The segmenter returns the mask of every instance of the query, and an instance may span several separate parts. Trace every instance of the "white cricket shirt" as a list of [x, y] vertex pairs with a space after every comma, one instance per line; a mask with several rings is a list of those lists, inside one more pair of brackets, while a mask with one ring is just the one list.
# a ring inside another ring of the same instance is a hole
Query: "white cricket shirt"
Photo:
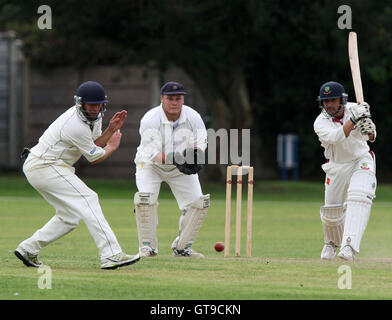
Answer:
[[73, 106], [57, 118], [47, 129], [39, 139], [39, 143], [30, 150], [33, 155], [43, 160], [43, 163], [52, 163], [61, 160], [67, 165], [72, 166], [83, 155], [88, 161], [92, 162], [100, 158], [105, 154], [105, 150], [98, 146], [93, 142], [100, 137], [102, 133], [102, 118], [94, 122], [91, 126], [82, 120], [78, 113], [76, 106]]
[[[185, 105], [182, 106], [181, 114], [178, 120], [174, 122], [168, 120], [161, 103], [159, 106], [153, 108], [146, 113], [141, 120], [139, 132], [141, 137], [141, 141], [134, 160], [136, 164], [148, 163], [152, 163], [152, 159], [160, 152], [166, 154], [170, 152], [178, 152], [182, 153], [186, 148], [197, 147], [204, 152], [207, 146], [207, 132], [203, 121], [199, 113], [190, 107]], [[158, 165], [160, 166], [173, 168], [176, 166], [170, 165]]]
[[314, 122], [314, 130], [318, 137], [322, 147], [325, 149], [324, 154], [325, 158], [336, 163], [343, 163], [352, 161], [359, 158], [368, 152], [370, 149], [367, 143], [369, 139], [368, 135], [362, 135], [358, 127], [352, 131], [348, 137], [345, 136], [343, 129], [343, 124], [350, 119], [351, 114], [349, 110], [355, 103], [348, 102], [345, 107], [343, 118], [339, 120], [326, 114], [326, 112], [321, 112]]

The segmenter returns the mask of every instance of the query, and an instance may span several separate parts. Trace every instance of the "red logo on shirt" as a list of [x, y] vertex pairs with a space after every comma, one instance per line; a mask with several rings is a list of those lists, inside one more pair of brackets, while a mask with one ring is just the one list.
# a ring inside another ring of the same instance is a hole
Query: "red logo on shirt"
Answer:
[[327, 179], [326, 184], [329, 185], [330, 185], [330, 178], [328, 176]]
[[368, 170], [371, 168], [369, 168], [367, 163], [362, 163], [362, 166], [359, 168], [363, 169]]

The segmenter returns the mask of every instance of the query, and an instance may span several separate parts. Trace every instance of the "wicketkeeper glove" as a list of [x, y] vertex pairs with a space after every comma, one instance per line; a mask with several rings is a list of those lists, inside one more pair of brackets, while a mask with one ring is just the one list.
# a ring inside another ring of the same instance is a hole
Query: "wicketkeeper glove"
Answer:
[[178, 170], [183, 173], [187, 175], [197, 174], [196, 173], [201, 170], [195, 165], [193, 164], [185, 164], [187, 163], [181, 165], [177, 165]]
[[25, 147], [22, 152], [20, 156], [21, 159], [23, 160], [27, 159], [28, 155], [29, 155], [30, 151], [29, 149]]
[[370, 111], [370, 107], [368, 103], [364, 102], [361, 103], [356, 105], [355, 105], [350, 109], [351, 115], [350, 120], [355, 124], [357, 124], [359, 120], [363, 119], [364, 118], [370, 118], [371, 116]]
[[183, 155], [186, 161], [184, 164], [180, 164], [176, 167], [183, 173], [188, 175], [195, 174], [201, 170], [205, 161], [205, 155], [203, 151], [199, 149], [195, 148], [189, 148], [185, 150], [184, 149]]

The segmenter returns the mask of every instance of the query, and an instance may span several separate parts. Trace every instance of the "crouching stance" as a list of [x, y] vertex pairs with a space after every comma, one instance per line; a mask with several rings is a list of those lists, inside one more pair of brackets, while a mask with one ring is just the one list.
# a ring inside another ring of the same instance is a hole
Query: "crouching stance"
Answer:
[[138, 191], [134, 196], [135, 211], [139, 242], [139, 252], [141, 256], [151, 257], [158, 255], [158, 240], [157, 236], [158, 214], [158, 197], [161, 183], [166, 182], [170, 187], [182, 213], [179, 220], [179, 233], [172, 243], [171, 248], [174, 257], [187, 257], [204, 258], [202, 254], [195, 251], [192, 247], [210, 206], [210, 195], [203, 195], [197, 173], [202, 169], [204, 161], [204, 153], [207, 143], [207, 133], [203, 122], [199, 114], [191, 108], [183, 104], [185, 92], [183, 86], [176, 82], [168, 82], [161, 89], [161, 105], [152, 109], [145, 114], [141, 121], [140, 128], [141, 142], [135, 157], [136, 169], [136, 183]]
[[93, 164], [103, 161], [118, 148], [121, 140], [120, 130], [128, 114], [125, 110], [115, 114], [111, 120], [108, 128], [102, 134], [102, 116], [106, 109], [107, 100], [103, 87], [97, 82], [89, 81], [80, 85], [75, 96], [75, 105], [58, 117], [49, 127], [39, 139], [39, 143], [30, 150], [26, 149], [22, 155], [27, 158], [23, 167], [23, 171], [29, 182], [56, 210], [55, 216], [29, 238], [20, 243], [14, 253], [27, 266], [38, 267], [42, 265], [38, 258], [38, 254], [42, 248], [67, 234], [76, 228], [83, 219], [98, 248], [100, 255], [102, 269], [113, 269], [135, 263], [140, 259], [139, 255], [128, 255], [123, 253], [115, 236], [104, 216], [99, 203], [98, 195], [76, 176], [74, 165], [82, 155]]
[[338, 257], [347, 260], [354, 260], [354, 255], [360, 252], [360, 244], [369, 220], [377, 183], [375, 174], [376, 170], [375, 157], [374, 153], [370, 151], [367, 141], [374, 142], [376, 137], [376, 129], [371, 117], [369, 105], [365, 102], [360, 104], [347, 102], [347, 95], [342, 85], [336, 82], [329, 82], [321, 86], [319, 100], [322, 111], [314, 123], [314, 129], [322, 145], [327, 162], [321, 166], [326, 175], [325, 182], [325, 204], [319, 209], [323, 228], [325, 244], [321, 253], [321, 258], [329, 260], [334, 258], [339, 247], [340, 249]]
[[[185, 207], [179, 221], [179, 234], [173, 242], [171, 246], [173, 252], [173, 256], [178, 257], [192, 257], [203, 258], [203, 255], [194, 251], [192, 246], [200, 229], [208, 211], [210, 198], [208, 194], [200, 198], [189, 205]], [[158, 221], [157, 210], [158, 204], [156, 200], [157, 195], [152, 193], [137, 192], [134, 197], [136, 220], [138, 231], [140, 254], [143, 256], [154, 256], [158, 254], [158, 245], [157, 230]]]

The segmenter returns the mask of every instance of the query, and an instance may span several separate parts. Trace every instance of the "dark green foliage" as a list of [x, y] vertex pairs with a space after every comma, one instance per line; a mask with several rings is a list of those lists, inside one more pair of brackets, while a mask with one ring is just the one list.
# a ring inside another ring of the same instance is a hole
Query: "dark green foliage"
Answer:
[[[36, 24], [38, 16], [37, 9], [42, 1], [2, 1], [0, 29], [15, 29], [24, 41], [26, 54], [31, 58], [35, 66], [48, 67], [67, 64], [82, 67], [98, 64], [148, 64], [163, 70], [173, 65], [181, 67], [190, 75], [200, 88], [212, 116], [212, 127], [252, 128], [252, 139], [258, 147], [252, 157], [262, 159], [265, 166], [275, 168], [276, 134], [281, 133], [298, 133], [300, 140], [301, 177], [321, 177], [322, 150], [313, 129], [313, 122], [319, 111], [316, 100], [320, 86], [327, 81], [334, 80], [342, 83], [349, 95], [349, 101], [355, 101], [347, 50], [348, 30], [340, 30], [336, 24], [340, 16], [337, 11], [342, 2], [333, 0], [316, 1], [306, 0], [299, 1], [277, 0], [178, 1], [166, 0], [104, 1], [48, 0], [45, 4], [51, 6], [53, 15], [53, 30], [38, 30]], [[369, 0], [345, 1], [352, 9], [352, 27], [358, 34], [360, 63], [365, 100], [369, 102], [378, 133], [377, 142], [370, 147], [376, 152], [380, 179], [391, 180], [392, 172], [387, 165], [392, 162], [392, 153], [388, 143], [391, 136], [392, 120], [390, 112], [392, 65], [392, 0], [377, 2]]]

